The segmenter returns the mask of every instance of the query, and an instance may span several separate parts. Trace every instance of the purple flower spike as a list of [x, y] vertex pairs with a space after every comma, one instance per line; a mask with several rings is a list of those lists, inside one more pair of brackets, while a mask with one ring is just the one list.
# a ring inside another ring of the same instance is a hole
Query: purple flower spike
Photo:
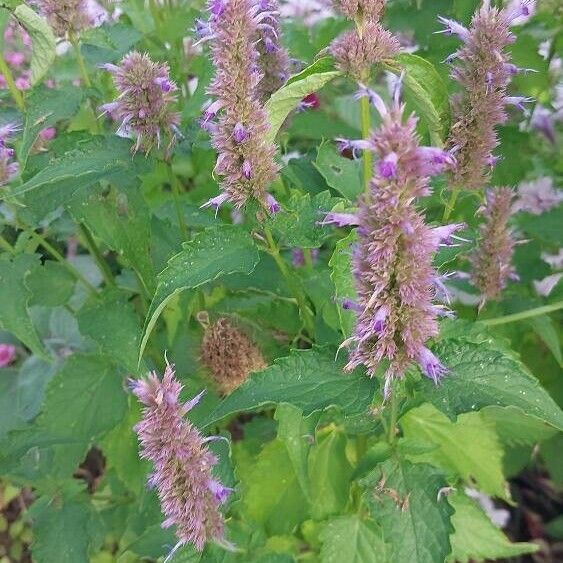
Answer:
[[448, 370], [428, 348], [422, 347], [418, 354], [418, 361], [424, 375], [432, 380], [436, 385], [439, 381], [448, 371]]
[[379, 173], [382, 177], [387, 178], [395, 178], [397, 175], [397, 167], [398, 157], [395, 152], [391, 152], [378, 162]]
[[213, 540], [222, 541], [224, 537], [224, 522], [219, 507], [226, 500], [229, 490], [213, 478], [211, 470], [218, 460], [206, 447], [206, 441], [195, 426], [183, 417], [194, 405], [194, 400], [182, 405], [178, 400], [182, 386], [175, 376], [173, 366], [168, 364], [161, 380], [154, 371], [145, 379], [130, 382], [131, 389], [143, 405], [141, 421], [134, 428], [139, 438], [141, 449], [141, 457], [152, 462], [154, 469], [148, 483], [156, 489], [165, 518], [162, 527], [175, 526], [179, 546], [191, 542], [197, 550], [202, 551], [206, 543]]
[[35, 3], [39, 8], [41, 13], [47, 20], [54, 32], [57, 36], [63, 38], [70, 34], [77, 34], [86, 29], [92, 27], [99, 25], [107, 18], [107, 13], [95, 0], [36, 0]]
[[319, 225], [335, 225], [340, 228], [348, 226], [355, 226], [359, 225], [357, 216], [349, 213], [329, 212], [322, 221], [318, 222]]

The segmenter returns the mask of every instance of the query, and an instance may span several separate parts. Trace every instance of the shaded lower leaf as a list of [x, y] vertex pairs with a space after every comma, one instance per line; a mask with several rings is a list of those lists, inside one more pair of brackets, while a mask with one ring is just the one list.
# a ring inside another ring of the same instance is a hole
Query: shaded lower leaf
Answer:
[[389, 559], [380, 529], [373, 520], [361, 518], [357, 513], [338, 517], [330, 521], [320, 534], [322, 545], [320, 556], [321, 563], [387, 563]]
[[472, 561], [477, 561], [510, 558], [525, 554], [532, 553], [539, 549], [538, 545], [531, 543], [511, 543], [501, 530], [494, 526], [490, 519], [477, 504], [463, 493], [457, 492], [447, 499], [456, 511], [451, 520], [456, 532], [451, 535], [452, 552], [446, 561], [462, 563], [468, 563]]
[[365, 489], [364, 498], [372, 517], [382, 526], [384, 543], [389, 544], [391, 553], [387, 561], [418, 563], [434, 563], [444, 560], [451, 551], [449, 535], [454, 531], [450, 519], [454, 511], [445, 498], [437, 500], [438, 491], [447, 484], [443, 476], [436, 468], [426, 464], [414, 464], [406, 460], [390, 459], [376, 468], [362, 483]]

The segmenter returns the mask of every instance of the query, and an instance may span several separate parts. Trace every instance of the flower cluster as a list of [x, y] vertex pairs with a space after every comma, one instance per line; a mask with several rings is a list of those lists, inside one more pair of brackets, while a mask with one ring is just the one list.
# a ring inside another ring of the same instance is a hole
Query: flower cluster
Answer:
[[102, 66], [113, 75], [114, 82], [119, 94], [115, 101], [102, 106], [102, 110], [120, 123], [118, 134], [124, 136], [136, 135], [135, 152], [141, 148], [148, 152], [155, 146], [160, 147], [163, 133], [170, 137], [170, 143], [175, 142], [174, 130], [180, 120], [180, 116], [172, 108], [175, 98], [176, 85], [170, 80], [168, 64], [153, 62], [148, 55], [133, 51], [126, 55], [119, 65], [107, 64]]
[[250, 0], [209, 0], [210, 20], [203, 28], [211, 41], [213, 60], [216, 73], [208, 92], [216, 99], [206, 108], [202, 124], [211, 133], [213, 145], [219, 153], [215, 169], [220, 176], [223, 193], [206, 204], [216, 207], [228, 200], [240, 208], [253, 198], [272, 213], [280, 207], [267, 192], [267, 188], [276, 178], [279, 169], [274, 159], [276, 147], [265, 138], [269, 126], [266, 113], [259, 99], [259, 87], [262, 77], [258, 64], [259, 56], [256, 45], [259, 30], [270, 27], [267, 21], [270, 17], [268, 13], [257, 10]]
[[13, 160], [15, 153], [14, 149], [10, 147], [6, 144], [9, 139], [19, 129], [13, 124], [9, 123], [4, 125], [0, 126], [0, 186], [3, 186], [9, 182], [12, 178], [18, 174], [19, 170], [19, 164]]
[[506, 120], [505, 106], [511, 104], [523, 109], [526, 98], [507, 96], [507, 87], [513, 74], [524, 71], [511, 64], [505, 49], [515, 38], [510, 29], [511, 23], [519, 16], [527, 12], [526, 2], [521, 2], [513, 8], [498, 9], [490, 6], [490, 2], [486, 0], [474, 16], [469, 29], [451, 19], [439, 18], [446, 28], [441, 33], [458, 36], [464, 42], [461, 48], [445, 60], [449, 62], [457, 61], [452, 68], [451, 77], [461, 85], [462, 93], [454, 102], [454, 122], [447, 145], [456, 150], [457, 166], [452, 176], [452, 184], [457, 188], [480, 189], [485, 185], [496, 158], [492, 153], [499, 143], [495, 128]]
[[481, 307], [489, 300], [498, 298], [510, 279], [517, 278], [512, 263], [515, 242], [508, 223], [512, 212], [511, 208], [514, 194], [510, 188], [488, 189], [485, 204], [478, 210], [485, 220], [480, 228], [478, 245], [470, 259], [472, 266], [471, 280], [474, 285], [482, 294]]
[[385, 30], [379, 22], [385, 5], [384, 0], [372, 1], [367, 0], [357, 1], [346, 0], [338, 3], [338, 7], [348, 18], [356, 21], [356, 28], [346, 32], [334, 40], [329, 48], [337, 63], [338, 68], [360, 82], [368, 82], [370, 71], [373, 65], [392, 58], [397, 55], [400, 49], [400, 42], [389, 31]]
[[260, 26], [258, 30], [260, 39], [257, 44], [259, 56], [258, 63], [262, 73], [262, 77], [258, 85], [260, 99], [264, 101], [283, 85], [289, 76], [290, 59], [286, 49], [280, 44], [281, 33], [278, 4], [276, 0], [257, 0], [258, 13], [257, 18], [262, 19], [266, 25]]
[[201, 360], [208, 368], [221, 393], [226, 395], [242, 384], [252, 372], [263, 370], [267, 365], [259, 349], [242, 330], [232, 325], [228, 318], [221, 318], [215, 323], [206, 328], [201, 345]]
[[98, 25], [103, 22], [107, 14], [103, 8], [94, 0], [35, 0], [41, 12], [47, 19], [55, 34], [60, 37], [79, 33], [85, 29]]
[[432, 303], [443, 287], [442, 280], [432, 266], [433, 255], [441, 244], [451, 244], [455, 232], [464, 226], [457, 224], [434, 228], [426, 226], [423, 215], [415, 209], [416, 198], [430, 194], [429, 178], [453, 166], [455, 162], [451, 154], [433, 147], [421, 147], [416, 132], [416, 118], [412, 115], [404, 120], [404, 107], [399, 104], [397, 97], [389, 110], [376, 93], [371, 91], [369, 95], [381, 115], [383, 123], [370, 142], [378, 157], [369, 191], [360, 201], [357, 216], [345, 214], [328, 215], [325, 221], [340, 224], [358, 224], [359, 242], [353, 253], [353, 272], [356, 280], [358, 303], [346, 303], [346, 307], [355, 310], [358, 316], [354, 335], [345, 343], [355, 345], [351, 352], [347, 370], [363, 364], [372, 377], [383, 360], [390, 361], [386, 375], [385, 396], [389, 393], [392, 378], [402, 376], [411, 362], [417, 362], [426, 376], [437, 382], [447, 370], [426, 346], [428, 340], [438, 334], [437, 316], [450, 313], [443, 306]]
[[207, 541], [224, 539], [224, 523], [219, 507], [228, 497], [230, 490], [213, 478], [212, 469], [218, 459], [208, 450], [205, 444], [209, 439], [203, 438], [192, 424], [183, 416], [198, 403], [200, 395], [182, 405], [178, 399], [183, 386], [177, 381], [172, 365], [167, 366], [162, 380], [153, 372], [146, 379], [130, 380], [132, 391], [144, 405], [142, 419], [135, 427], [141, 446], [141, 457], [150, 460], [154, 466], [154, 471], [149, 478], [149, 484], [157, 489], [163, 513], [166, 517], [162, 527], [175, 526], [180, 546], [191, 541], [200, 552]]
[[[3, 58], [10, 69], [13, 76], [15, 85], [18, 90], [28, 90], [31, 86], [31, 73], [30, 69], [31, 49], [31, 38], [27, 32], [14, 20], [10, 20], [7, 25], [4, 31], [4, 45]], [[0, 89], [5, 89], [7, 85], [5, 77], [0, 73]]]
[[533, 181], [527, 182], [522, 182], [518, 187], [517, 197], [513, 206], [513, 211], [524, 211], [535, 215], [539, 215], [559, 205], [563, 200], [563, 191], [555, 188], [551, 177], [541, 177]]

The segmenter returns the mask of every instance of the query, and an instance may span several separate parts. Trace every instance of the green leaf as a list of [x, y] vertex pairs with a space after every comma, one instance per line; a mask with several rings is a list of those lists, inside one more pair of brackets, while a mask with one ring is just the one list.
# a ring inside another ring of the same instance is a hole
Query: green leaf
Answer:
[[338, 517], [330, 521], [320, 534], [322, 545], [320, 556], [321, 563], [387, 563], [389, 559], [380, 528], [371, 520], [361, 518], [357, 513]]
[[302, 194], [293, 190], [291, 196], [283, 213], [278, 213], [271, 217], [269, 223], [273, 231], [279, 238], [279, 243], [290, 247], [311, 248], [320, 247], [325, 239], [332, 235], [330, 227], [318, 225], [325, 213], [331, 210], [337, 201], [331, 197], [330, 192], [325, 191], [313, 196], [309, 194]]
[[36, 84], [42, 80], [55, 58], [56, 54], [55, 50], [56, 46], [56, 42], [54, 34], [44, 18], [39, 15], [25, 4], [20, 4], [14, 9], [13, 14], [20, 24], [26, 29], [32, 40], [31, 79], [32, 86]]
[[109, 136], [107, 137], [95, 137], [77, 144], [77, 148], [58, 158], [54, 159], [37, 174], [13, 190], [10, 194], [18, 198], [36, 215], [41, 218], [58, 207], [69, 203], [75, 195], [102, 179], [108, 179], [123, 175], [133, 177], [147, 168], [147, 159], [139, 155], [133, 157], [130, 152], [131, 140]]
[[440, 410], [453, 419], [459, 414], [480, 409], [487, 406], [516, 406], [526, 413], [536, 417], [558, 429], [563, 430], [563, 412], [539, 383], [527, 370], [522, 363], [507, 354], [489, 341], [476, 343], [453, 339], [443, 341], [436, 346], [434, 351], [450, 371], [437, 386], [425, 378], [418, 383], [419, 397], [433, 404]]
[[377, 385], [376, 379], [368, 379], [360, 369], [348, 375], [342, 371], [345, 362], [339, 359], [335, 361], [333, 350], [319, 348], [305, 351], [293, 350], [289, 357], [277, 359], [273, 365], [260, 372], [252, 374], [248, 380], [222, 401], [205, 422], [205, 426], [213, 424], [226, 417], [239, 412], [256, 410], [278, 403], [289, 403], [301, 409], [306, 417], [316, 411], [321, 411], [330, 406], [337, 406], [344, 414], [351, 415], [365, 412], [369, 406]]
[[187, 289], [193, 289], [212, 281], [224, 275], [236, 273], [251, 274], [259, 260], [258, 250], [249, 234], [242, 229], [234, 226], [223, 225], [215, 228], [208, 229], [197, 235], [190, 241], [184, 243], [182, 251], [171, 258], [166, 269], [158, 275], [158, 284], [146, 318], [139, 354], [139, 362], [142, 357], [146, 344], [158, 318], [168, 302], [177, 294]]
[[308, 468], [308, 458], [311, 445], [310, 438], [314, 436], [314, 426], [308, 421], [304, 419], [301, 409], [286, 403], [280, 403], [276, 409], [275, 418], [278, 422], [278, 431], [277, 438], [283, 442], [286, 448], [300, 486], [308, 499], [310, 498]]
[[451, 535], [452, 552], [447, 561], [462, 563], [467, 563], [474, 561], [492, 560], [510, 558], [525, 554], [536, 552], [540, 547], [532, 543], [511, 543], [502, 531], [496, 528], [484, 511], [471, 499], [461, 492], [457, 492], [447, 498], [456, 511], [451, 520], [456, 532]]
[[390, 545], [391, 551], [388, 561], [416, 563], [434, 563], [444, 560], [451, 550], [449, 536], [453, 531], [450, 519], [454, 511], [445, 498], [437, 500], [438, 491], [446, 485], [444, 478], [434, 467], [426, 464], [414, 464], [404, 460], [391, 459], [377, 467], [371, 475], [362, 482], [365, 488], [364, 498], [372, 517], [382, 526], [384, 542]]
[[102, 353], [113, 358], [116, 362], [121, 364], [131, 373], [137, 373], [137, 355], [140, 338], [141, 329], [138, 316], [132, 303], [127, 301], [124, 296], [116, 292], [105, 293], [102, 299], [93, 300], [88, 304], [80, 309], [77, 316], [80, 331], [83, 335], [88, 336], [97, 342]]
[[547, 315], [543, 315], [531, 318], [526, 321], [541, 339], [552, 353], [559, 365], [563, 368], [563, 357], [561, 352], [560, 339], [556, 328], [551, 318]]
[[0, 301], [3, 305], [0, 309], [0, 326], [14, 335], [36, 354], [44, 358], [49, 358], [31, 320], [28, 308], [31, 293], [24, 283], [26, 279], [38, 265], [38, 259], [36, 255], [21, 254], [16, 256], [11, 260], [0, 261]]
[[478, 413], [468, 413], [459, 416], [457, 422], [452, 422], [432, 405], [427, 404], [409, 411], [399, 420], [406, 439], [424, 440], [439, 447], [431, 452], [416, 456], [416, 461], [424, 461], [440, 467], [448, 472], [461, 477], [470, 484], [474, 478], [478, 489], [490, 495], [510, 499], [502, 471], [502, 463], [503, 451], [495, 431], [495, 426]]
[[246, 474], [241, 475], [242, 495], [242, 500], [244, 507], [244, 513], [257, 522], [264, 525], [271, 534], [280, 534], [291, 533], [295, 527], [307, 517], [308, 508], [284, 444], [278, 440], [274, 440], [266, 445]]
[[288, 80], [287, 84], [274, 93], [265, 105], [270, 125], [267, 135], [267, 140], [273, 142], [279, 130], [287, 117], [290, 113], [299, 103], [306, 96], [321, 89], [326, 84], [341, 74], [341, 72], [333, 70], [333, 66], [332, 59], [326, 57], [319, 60]]
[[92, 515], [92, 508], [90, 503], [85, 500], [66, 499], [43, 497], [33, 503], [28, 514], [33, 521], [33, 542], [31, 548], [34, 562], [41, 563], [89, 563], [89, 547], [91, 539], [90, 522]]
[[346, 310], [341, 306], [341, 302], [347, 298], [353, 300], [357, 299], [356, 289], [352, 273], [352, 247], [357, 240], [356, 232], [352, 230], [345, 238], [341, 239], [336, 243], [334, 252], [328, 263], [332, 270], [331, 277], [335, 287], [335, 297], [337, 301], [337, 307], [342, 333], [347, 338], [351, 336], [356, 322], [356, 314], [350, 310]]
[[108, 193], [101, 190], [89, 190], [85, 197], [71, 203], [69, 207], [71, 213], [77, 222], [85, 223], [94, 235], [119, 254], [129, 266], [137, 272], [141, 283], [148, 294], [154, 292], [154, 272], [150, 253], [151, 231], [150, 212], [142, 194], [134, 182], [133, 185], [123, 190], [111, 189]]
[[316, 160], [314, 165], [324, 178], [329, 186], [337, 190], [351, 202], [355, 202], [358, 196], [362, 191], [363, 187], [361, 177], [361, 161], [348, 159], [341, 156], [332, 144], [324, 143], [319, 147]]
[[[416, 112], [426, 123], [432, 144], [438, 146], [442, 145], [449, 129], [450, 115], [449, 97], [446, 85], [432, 63], [417, 55], [402, 53], [397, 58], [398, 63], [405, 72], [403, 80], [404, 99], [413, 106]], [[395, 70], [391, 66], [389, 70]]]
[[318, 443], [312, 448], [309, 460], [309, 474], [311, 485], [311, 512], [313, 519], [322, 520], [329, 516], [337, 514], [343, 510], [348, 500], [352, 468], [346, 457], [346, 435], [339, 429], [331, 428], [329, 432], [320, 437]]
[[66, 304], [72, 295], [75, 287], [76, 279], [69, 270], [59, 263], [51, 261], [47, 261], [42, 265], [33, 269], [29, 275], [25, 278], [25, 284], [32, 294], [29, 300], [29, 306], [40, 305], [48, 307], [54, 307]]

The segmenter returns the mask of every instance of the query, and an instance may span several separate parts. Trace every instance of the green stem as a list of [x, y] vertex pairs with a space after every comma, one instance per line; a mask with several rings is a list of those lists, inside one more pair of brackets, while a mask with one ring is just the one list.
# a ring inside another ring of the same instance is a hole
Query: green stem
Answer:
[[0, 72], [4, 77], [8, 86], [8, 88], [12, 97], [20, 110], [20, 111], [25, 112], [25, 102], [23, 96], [21, 92], [16, 86], [11, 70], [2, 56], [0, 54]]
[[81, 282], [88, 291], [93, 295], [97, 296], [97, 290], [85, 277], [81, 272], [77, 269], [67, 260], [46, 240], [32, 229], [29, 227], [20, 224], [19, 226], [25, 232], [49, 253], [53, 258], [64, 266], [77, 280]]
[[[366, 141], [369, 137], [370, 131], [370, 106], [369, 99], [365, 96], [360, 99], [361, 120], [362, 136]], [[363, 166], [364, 186], [366, 190], [368, 189], [372, 174], [372, 152], [368, 149], [363, 150]]]
[[297, 285], [283, 258], [280, 253], [279, 249], [273, 238], [271, 231], [268, 227], [264, 227], [264, 231], [268, 244], [268, 250], [286, 281], [297, 302], [305, 328], [311, 338], [314, 334], [314, 318], [301, 290]]
[[75, 52], [76, 59], [79, 67], [80, 73], [85, 85], [89, 88], [92, 87], [92, 84], [88, 74], [87, 68], [83, 57], [81, 53], [79, 42], [74, 34], [70, 34], [70, 41], [72, 45]]
[[454, 208], [460, 191], [459, 188], [454, 188], [451, 194], [450, 198], [445, 207], [444, 212], [442, 219], [442, 223], [446, 223], [449, 219]]
[[552, 312], [563, 309], [563, 300], [562, 300], [555, 303], [516, 313], [500, 317], [489, 319], [487, 319], [480, 321], [489, 326], [495, 326], [515, 322], [526, 319], [531, 318]]
[[111, 271], [100, 250], [88, 229], [83, 224], [79, 223], [78, 226], [80, 233], [84, 240], [84, 244], [94, 259], [107, 285], [111, 287], [117, 287]]
[[0, 247], [1, 247], [8, 252], [13, 255], [17, 254], [13, 246], [5, 239], [3, 235], [0, 235]]
[[182, 211], [181, 205], [179, 183], [177, 178], [173, 171], [171, 162], [167, 162], [169, 181], [171, 185], [176, 212], [179, 225], [185, 240], [189, 238], [188, 230], [184, 215]]
[[303, 254], [305, 266], [310, 270], [313, 266], [313, 262], [311, 250], [312, 249], [306, 248], [303, 249]]
[[388, 441], [391, 446], [394, 442], [396, 437], [396, 430], [398, 411], [398, 396], [397, 398], [398, 391], [394, 385], [391, 389], [390, 406], [391, 410], [390, 415], [390, 423], [388, 427]]

